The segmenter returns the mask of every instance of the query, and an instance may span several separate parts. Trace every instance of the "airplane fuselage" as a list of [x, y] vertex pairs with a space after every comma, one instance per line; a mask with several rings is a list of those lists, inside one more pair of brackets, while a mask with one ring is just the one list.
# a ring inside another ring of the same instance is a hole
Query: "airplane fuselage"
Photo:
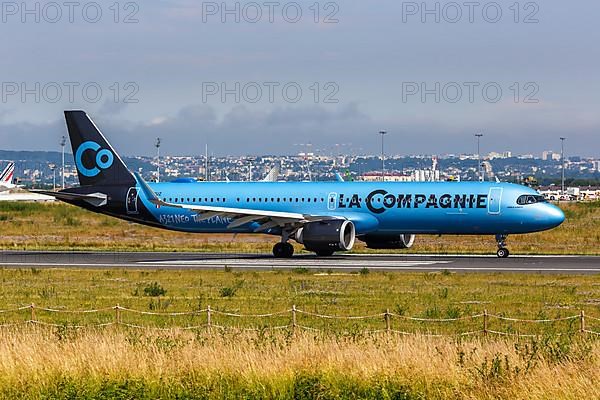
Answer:
[[[436, 182], [428, 183], [362, 182], [196, 182], [192, 183], [153, 183], [149, 184], [161, 200], [171, 203], [302, 213], [346, 218], [354, 223], [357, 235], [434, 234], [508, 234], [535, 232], [553, 228], [564, 220], [564, 215], [559, 208], [549, 203], [517, 204], [518, 197], [529, 194], [538, 195], [533, 189], [515, 184], [487, 182]], [[194, 211], [170, 207], [158, 207], [143, 197], [139, 187], [129, 189], [123, 200], [120, 212], [110, 207], [112, 215], [120, 214], [130, 220], [185, 232], [228, 233], [253, 233], [260, 224], [254, 221], [233, 229], [227, 229], [233, 218], [218, 216], [205, 219]], [[280, 229], [268, 229], [263, 233], [280, 234]]]

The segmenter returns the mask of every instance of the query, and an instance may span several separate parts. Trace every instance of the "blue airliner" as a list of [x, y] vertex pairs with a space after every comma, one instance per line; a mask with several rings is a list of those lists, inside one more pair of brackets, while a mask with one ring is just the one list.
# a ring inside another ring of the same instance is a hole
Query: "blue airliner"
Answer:
[[510, 254], [505, 243], [508, 234], [522, 234], [547, 230], [559, 226], [565, 219], [564, 213], [533, 189], [515, 184], [491, 182], [286, 182], [201, 182], [182, 180], [166, 183], [148, 183], [137, 173], [132, 173], [84, 111], [66, 111], [65, 116], [79, 178], [80, 186], [56, 192], [42, 192], [91, 211], [159, 228], [196, 233], [263, 233], [281, 237], [272, 249], [275, 257], [284, 258], [293, 257], [294, 248], [289, 242], [294, 240], [319, 256], [330, 256], [335, 252], [352, 250], [356, 239], [364, 241], [367, 247], [375, 249], [403, 249], [412, 247], [416, 234], [455, 235], [494, 235], [498, 245], [497, 257], [505, 258]]

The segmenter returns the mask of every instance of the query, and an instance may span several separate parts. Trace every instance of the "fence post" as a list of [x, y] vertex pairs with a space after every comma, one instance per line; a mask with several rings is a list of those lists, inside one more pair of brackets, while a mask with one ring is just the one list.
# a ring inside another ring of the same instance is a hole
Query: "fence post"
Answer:
[[115, 324], [117, 325], [121, 324], [120, 307], [118, 303], [115, 307]]
[[296, 312], [296, 305], [293, 305], [292, 308], [291, 313], [292, 311], [292, 331], [295, 332], [296, 330], [297, 325]]
[[585, 314], [584, 310], [581, 310], [580, 315], [580, 332], [583, 333], [584, 333], [586, 329], [585, 324]]
[[485, 336], [487, 336], [488, 330], [488, 314], [487, 310], [484, 310], [483, 317], [483, 332]]
[[391, 316], [389, 308], [387, 309], [386, 310], [385, 316], [386, 328], [386, 332], [389, 334], [391, 331]]
[[207, 307], [207, 329], [210, 334], [211, 332], [211, 307], [209, 304]]
[[30, 319], [31, 321], [35, 321], [35, 305], [33, 302], [30, 306], [31, 311], [30, 315]]

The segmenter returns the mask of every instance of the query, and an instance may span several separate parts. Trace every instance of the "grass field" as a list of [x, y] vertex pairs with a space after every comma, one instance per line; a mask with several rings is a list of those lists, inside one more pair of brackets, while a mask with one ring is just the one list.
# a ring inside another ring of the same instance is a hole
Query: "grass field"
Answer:
[[[597, 276], [575, 276], [491, 274], [405, 273], [364, 272], [353, 274], [310, 273], [306, 270], [261, 272], [239, 272], [228, 268], [221, 271], [165, 270], [140, 271], [136, 270], [0, 269], [0, 309], [13, 309], [35, 303], [36, 307], [60, 310], [101, 309], [117, 305], [138, 311], [173, 312], [201, 310], [210, 305], [214, 312], [212, 324], [245, 327], [279, 326], [290, 323], [290, 312], [268, 318], [236, 318], [219, 314], [223, 312], [239, 314], [263, 314], [289, 310], [294, 304], [299, 309], [310, 313], [349, 316], [377, 315], [389, 309], [394, 315], [433, 319], [458, 318], [481, 313], [485, 309], [489, 314], [527, 319], [551, 319], [577, 315], [582, 310], [590, 316], [600, 317], [600, 282]], [[386, 328], [381, 315], [365, 320], [329, 320], [299, 313], [297, 324], [334, 332], [353, 332]], [[478, 330], [483, 320], [463, 320], [451, 323], [423, 323], [396, 318], [391, 321], [394, 329], [413, 332], [448, 333]], [[577, 320], [543, 324], [520, 323], [490, 319], [488, 329], [508, 332], [537, 333], [576, 332], [579, 328]], [[206, 323], [206, 314], [167, 317], [121, 312], [122, 322], [150, 326], [192, 326]], [[100, 313], [86, 314], [49, 313], [36, 310], [36, 320], [55, 323], [94, 324], [114, 321], [115, 313], [110, 309]], [[0, 314], [0, 321], [15, 322], [30, 319], [30, 310]], [[600, 328], [590, 320], [590, 327]]]
[[[394, 329], [421, 333], [408, 336], [363, 333], [367, 329], [385, 328], [382, 317], [366, 320], [325, 320], [298, 314], [298, 324], [319, 328], [321, 332], [259, 329], [290, 322], [289, 314], [272, 318], [235, 318], [214, 314], [212, 323], [241, 328], [258, 327], [259, 331], [205, 329], [162, 331], [114, 326], [95, 329], [72, 329], [68, 325], [110, 322], [116, 317], [113, 310], [95, 314], [48, 313], [36, 308], [36, 320], [63, 325], [56, 327], [24, 326], [0, 329], [0, 398], [95, 399], [315, 399], [377, 398], [382, 399], [575, 399], [600, 397], [600, 339], [591, 334], [579, 334], [577, 321], [540, 324], [490, 321], [489, 330], [540, 334], [535, 338], [502, 337], [494, 335], [428, 337], [424, 334], [450, 334], [472, 329], [468, 321], [432, 324], [392, 319]], [[301, 269], [288, 272], [184, 271], [0, 269], [0, 310], [31, 304], [61, 310], [77, 310], [121, 306], [144, 311], [167, 312], [198, 310], [210, 306], [215, 310], [247, 314], [287, 310], [293, 303], [301, 310], [332, 315], [366, 315], [390, 310], [393, 314], [429, 318], [456, 318], [488, 309], [488, 313], [523, 318], [547, 319], [575, 315], [584, 310], [589, 317], [600, 317], [600, 282], [597, 276], [419, 273], [401, 273], [313, 274]], [[121, 322], [156, 327], [171, 327], [205, 323], [204, 316], [165, 317], [121, 312]], [[30, 309], [0, 315], [2, 323], [29, 320]], [[588, 329], [600, 332], [600, 322], [588, 318]]]
[[441, 338], [410, 337], [400, 338], [377, 337], [344, 339], [302, 334], [294, 336], [244, 333], [236, 336], [209, 336], [205, 334], [181, 333], [153, 335], [117, 331], [85, 332], [67, 336], [45, 331], [0, 331], [0, 397], [14, 399], [324, 399], [597, 399], [600, 395], [600, 341], [567, 338], [514, 341], [508, 340], [476, 340], [459, 341]]
[[[36, 204], [0, 202], [0, 249], [39, 250], [94, 250], [117, 251], [176, 251], [269, 253], [277, 238], [261, 235], [213, 235], [180, 233], [140, 226], [90, 212], [64, 204]], [[509, 237], [509, 247], [514, 254], [600, 254], [600, 203], [578, 203], [561, 205], [567, 217], [566, 223], [557, 228], [547, 232]], [[420, 235], [410, 252], [429, 253], [494, 253], [496, 246], [493, 238], [486, 236], [434, 236]], [[361, 252], [369, 251], [359, 241], [354, 251]]]
[[[510, 334], [455, 336], [459, 333], [482, 330], [483, 318], [461, 319], [487, 310], [490, 315], [529, 319], [557, 319], [586, 313], [586, 329], [600, 333], [600, 286], [598, 276], [518, 274], [389, 273], [364, 270], [354, 274], [314, 273], [307, 270], [248, 272], [226, 267], [218, 271], [105, 269], [0, 269], [0, 311], [35, 305], [34, 309], [0, 313], [0, 325], [20, 323], [31, 319], [54, 326], [23, 325], [0, 328], [0, 399], [239, 399], [565, 399], [600, 398], [600, 336], [580, 332], [579, 319], [540, 323], [510, 321], [489, 317], [486, 329]], [[269, 252], [274, 238], [262, 236], [192, 235], [141, 227], [60, 204], [0, 204], [0, 248], [8, 249], [219, 251]], [[568, 220], [562, 227], [549, 232], [512, 238], [510, 249], [522, 253], [599, 253], [600, 233], [598, 204], [565, 205]], [[413, 252], [493, 252], [493, 238], [471, 237], [420, 237]], [[297, 325], [315, 329], [268, 329], [292, 323], [291, 306], [310, 313], [340, 316], [376, 315], [361, 320], [325, 319], [297, 312]], [[207, 314], [170, 316], [152, 315], [110, 309], [116, 306], [152, 313], [188, 312], [212, 307], [211, 324], [230, 328], [207, 330]], [[412, 334], [369, 333], [386, 329], [381, 312], [392, 312], [391, 329]], [[260, 314], [285, 311], [272, 317], [241, 318], [222, 314]], [[73, 326], [112, 323], [119, 318], [121, 326], [77, 329]], [[452, 322], [415, 321], [401, 318], [460, 319]], [[70, 313], [66, 311], [104, 309], [97, 313]], [[188, 326], [202, 326], [192, 330], [176, 329]], [[514, 334], [532, 334], [536, 337], [518, 337]], [[126, 324], [148, 327], [143, 329], [130, 328]]]

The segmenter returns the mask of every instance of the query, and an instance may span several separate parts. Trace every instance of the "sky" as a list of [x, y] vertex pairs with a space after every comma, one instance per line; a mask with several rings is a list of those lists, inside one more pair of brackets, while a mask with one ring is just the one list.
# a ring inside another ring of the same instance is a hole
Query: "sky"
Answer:
[[600, 158], [600, 29], [597, 24], [600, 2], [588, 0], [568, 2], [562, 0], [477, 2], [419, 1], [262, 1], [220, 2], [184, 0], [133, 2], [111, 0], [91, 2], [2, 2], [0, 13], [0, 148], [10, 150], [59, 150], [60, 137], [66, 133], [62, 110], [85, 109], [118, 151], [125, 155], [147, 155], [155, 153], [155, 138], [162, 138], [161, 154], [195, 155], [204, 153], [206, 143], [213, 155], [295, 154], [308, 148], [319, 153], [379, 154], [381, 130], [386, 130], [385, 151], [389, 154], [439, 154], [476, 152], [475, 133], [482, 132], [481, 150], [540, 154], [544, 150], [560, 150], [560, 137], [566, 137], [566, 153]]

